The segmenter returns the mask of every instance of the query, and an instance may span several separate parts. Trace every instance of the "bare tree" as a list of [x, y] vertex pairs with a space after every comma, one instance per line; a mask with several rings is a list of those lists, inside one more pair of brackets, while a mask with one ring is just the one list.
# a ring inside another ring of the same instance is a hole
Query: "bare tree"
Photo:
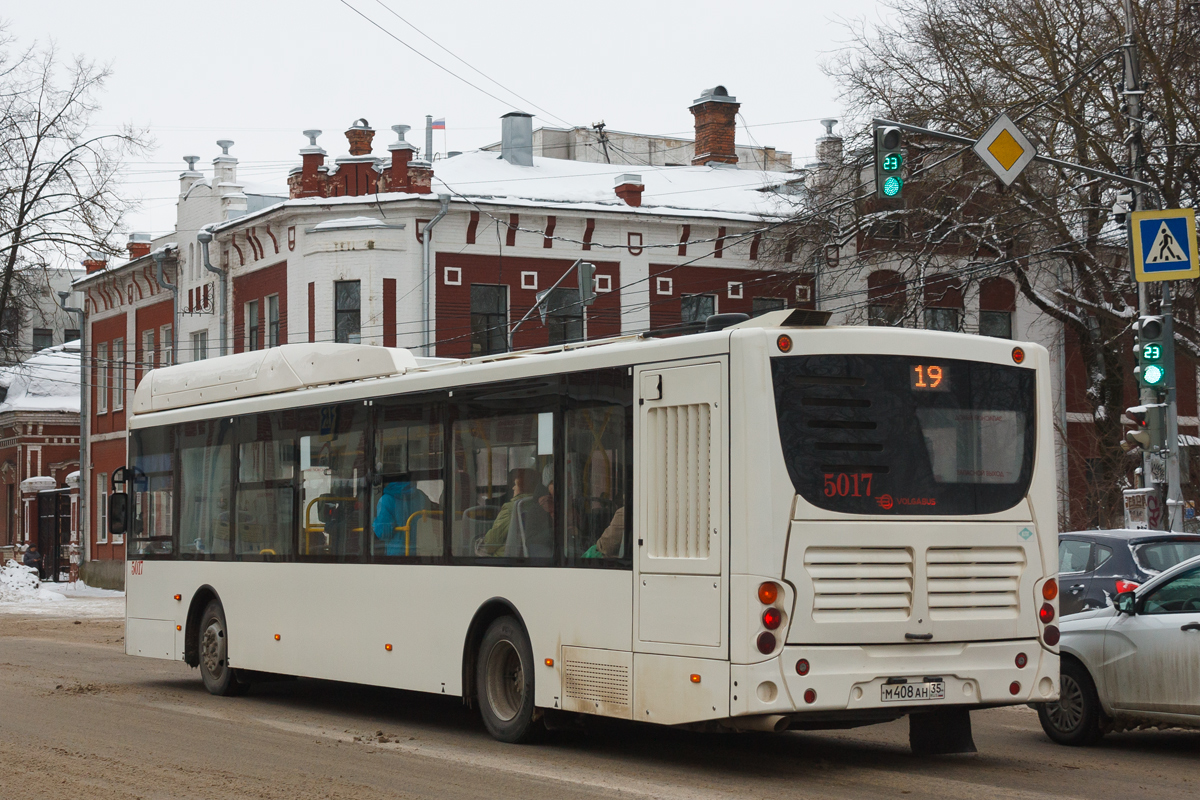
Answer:
[[53, 45], [19, 48], [0, 26], [0, 329], [0, 358], [7, 364], [21, 359], [21, 344], [15, 341], [22, 317], [35, 297], [46, 294], [49, 266], [74, 263], [87, 252], [116, 253], [112, 238], [119, 228], [128, 205], [117, 193], [122, 156], [145, 147], [141, 134], [131, 129], [99, 135], [91, 131], [92, 119], [99, 108], [98, 98], [111, 71], [81, 57], [62, 59]]
[[[1042, 164], [1032, 165], [1011, 187], [1004, 187], [974, 155], [942, 141], [908, 137], [905, 202], [875, 201], [870, 183], [844, 181], [840, 216], [826, 220], [840, 243], [857, 245], [856, 264], [834, 271], [824, 299], [829, 308], [842, 296], [849, 305], [851, 277], [876, 263], [896, 275], [882, 293], [888, 322], [920, 319], [931, 277], [969, 284], [997, 274], [1012, 278], [1028, 301], [1065, 328], [1083, 363], [1095, 441], [1094, 481], [1100, 489], [1092, 518], [1074, 523], [1120, 524], [1120, 489], [1132, 463], [1119, 447], [1123, 434], [1119, 416], [1134, 387], [1128, 366], [1138, 305], [1125, 254], [1125, 230], [1111, 211], [1120, 187]], [[851, 114], [864, 122], [877, 115], [976, 137], [1002, 111], [1015, 118], [1043, 154], [1119, 173], [1129, 171], [1127, 143], [1132, 130], [1123, 97], [1121, 49], [1125, 29], [1120, 4], [1109, 0], [888, 0], [884, 24], [847, 23], [852, 42], [825, 66], [840, 83]], [[1181, 0], [1141, 0], [1137, 13], [1145, 95], [1144, 174], [1160, 190], [1148, 200], [1170, 206], [1196, 204], [1200, 131], [1200, 65], [1198, 4]], [[1200, 356], [1194, 286], [1184, 286], [1179, 300], [1181, 349]], [[855, 178], [870, 177], [870, 124], [862, 124], [860, 138], [850, 142]]]

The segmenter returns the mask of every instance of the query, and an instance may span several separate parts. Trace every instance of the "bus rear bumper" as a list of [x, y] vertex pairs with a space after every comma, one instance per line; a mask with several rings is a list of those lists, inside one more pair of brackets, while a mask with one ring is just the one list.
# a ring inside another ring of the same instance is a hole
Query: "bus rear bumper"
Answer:
[[[995, 642], [844, 646], [787, 646], [777, 658], [751, 665], [731, 665], [731, 716], [809, 712], [892, 710], [903, 713], [943, 706], [996, 706], [1048, 701], [1058, 699], [1059, 656], [1046, 650], [1034, 639]], [[905, 682], [919, 684], [942, 682], [944, 697], [884, 700], [884, 687], [890, 683]], [[800, 675], [797, 666], [802, 659], [807, 662], [806, 674]], [[1025, 667], [1017, 667], [1019, 653], [1025, 655]]]

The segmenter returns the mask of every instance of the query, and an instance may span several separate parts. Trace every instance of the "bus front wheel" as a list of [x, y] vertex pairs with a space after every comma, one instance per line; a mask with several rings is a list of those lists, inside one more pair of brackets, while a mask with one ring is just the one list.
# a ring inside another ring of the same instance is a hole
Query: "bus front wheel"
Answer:
[[534, 678], [532, 650], [528, 637], [520, 623], [511, 616], [503, 616], [492, 622], [481, 641], [476, 672], [476, 685], [482, 717], [490, 734], [498, 740], [511, 743], [529, 741], [535, 734]]
[[198, 632], [198, 641], [199, 667], [205, 687], [212, 694], [222, 696], [232, 696], [244, 693], [249, 686], [228, 663], [228, 638], [226, 621], [222, 605], [218, 600], [212, 600], [207, 606], [202, 616]]

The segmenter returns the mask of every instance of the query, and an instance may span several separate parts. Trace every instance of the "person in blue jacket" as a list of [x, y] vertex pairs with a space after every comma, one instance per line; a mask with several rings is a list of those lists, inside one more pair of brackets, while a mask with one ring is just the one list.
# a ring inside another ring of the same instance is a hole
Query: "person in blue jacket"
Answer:
[[[427, 496], [410, 481], [398, 480], [386, 484], [372, 523], [372, 528], [375, 536], [385, 543], [385, 554], [391, 556], [405, 556], [405, 532], [396, 528], [407, 524], [409, 518], [413, 513], [423, 510], [429, 510], [433, 507]], [[409, 538], [410, 546], [416, 543], [410, 531]]]

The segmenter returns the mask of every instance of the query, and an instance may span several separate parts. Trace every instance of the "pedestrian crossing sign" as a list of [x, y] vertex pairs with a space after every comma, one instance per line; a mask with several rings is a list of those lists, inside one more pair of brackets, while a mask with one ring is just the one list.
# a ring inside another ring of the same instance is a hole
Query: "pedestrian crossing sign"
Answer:
[[1150, 282], [1187, 279], [1200, 277], [1200, 262], [1197, 257], [1197, 240], [1194, 208], [1181, 209], [1153, 210], [1134, 212], [1132, 216], [1132, 249], [1134, 260], [1134, 274], [1137, 282]]

